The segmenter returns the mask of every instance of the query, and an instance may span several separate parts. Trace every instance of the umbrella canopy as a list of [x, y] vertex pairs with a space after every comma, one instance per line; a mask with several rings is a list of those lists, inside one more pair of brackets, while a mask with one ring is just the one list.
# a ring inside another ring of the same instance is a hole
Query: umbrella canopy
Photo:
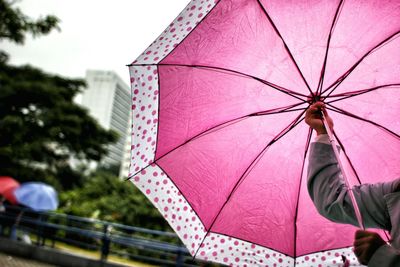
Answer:
[[56, 190], [51, 186], [44, 183], [38, 182], [28, 182], [26, 183], [22, 183], [19, 188], [14, 191], [14, 195], [18, 203], [26, 206], [36, 211], [46, 211], [53, 210], [57, 209], [59, 203], [58, 200], [58, 196]]
[[336, 139], [342, 147], [341, 158], [352, 184], [392, 180], [400, 176], [400, 126], [397, 117], [400, 112], [400, 7], [400, 1], [364, 0], [310, 0], [294, 1], [266, 0], [193, 0], [156, 40], [130, 65], [133, 113], [130, 179], [155, 205], [177, 233], [192, 254], [197, 258], [238, 266], [336, 266], [342, 262], [342, 254], [356, 266], [357, 261], [351, 250], [355, 227], [330, 222], [319, 215], [309, 197], [306, 185], [307, 154], [313, 133], [304, 122], [304, 114], [311, 102], [321, 100], [325, 102], [335, 123]]
[[0, 194], [4, 196], [10, 203], [15, 204], [16, 204], [16, 200], [13, 193], [15, 189], [19, 187], [19, 182], [14, 179], [14, 178], [6, 176], [1, 176], [0, 179]]

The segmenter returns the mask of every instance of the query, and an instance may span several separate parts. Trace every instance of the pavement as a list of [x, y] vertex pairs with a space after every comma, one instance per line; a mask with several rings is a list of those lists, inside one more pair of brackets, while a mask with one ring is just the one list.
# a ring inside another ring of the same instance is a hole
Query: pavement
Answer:
[[3, 267], [56, 267], [56, 265], [51, 265], [43, 263], [37, 261], [24, 258], [17, 257], [6, 253], [0, 252], [0, 266]]

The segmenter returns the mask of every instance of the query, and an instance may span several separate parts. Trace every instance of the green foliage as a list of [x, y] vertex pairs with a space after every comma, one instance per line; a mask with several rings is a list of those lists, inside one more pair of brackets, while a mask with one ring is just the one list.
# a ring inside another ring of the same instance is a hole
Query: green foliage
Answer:
[[[8, 56], [4, 51], [0, 51], [0, 174], [12, 176], [21, 181], [40, 180], [54, 185], [60, 192], [60, 212], [126, 224], [162, 230], [169, 230], [167, 223], [141, 192], [128, 181], [122, 181], [114, 174], [118, 172], [116, 166], [102, 167], [100, 171], [86, 177], [82, 174], [87, 172], [84, 166], [77, 170], [70, 166], [70, 158], [99, 161], [107, 152], [107, 145], [116, 141], [117, 137], [115, 132], [105, 130], [89, 115], [88, 111], [73, 102], [74, 97], [85, 87], [84, 81], [77, 79], [70, 79], [46, 73], [32, 66], [12, 66], [7, 63]], [[18, 9], [13, 6], [15, 2], [0, 0], [0, 39], [22, 44], [28, 33], [37, 36], [49, 33], [53, 29], [58, 27], [58, 19], [52, 15], [35, 21], [26, 16]]]
[[[84, 81], [77, 79], [71, 79], [49, 74], [31, 66], [12, 66], [7, 63], [8, 55], [0, 50], [0, 174], [12, 176], [21, 181], [32, 180], [41, 180], [55, 185], [58, 189], [65, 188], [71, 188], [75, 185], [79, 185], [82, 175], [70, 166], [70, 159], [99, 160], [107, 153], [107, 145], [116, 141], [117, 137], [115, 132], [105, 130], [89, 115], [87, 110], [74, 103], [73, 99], [85, 85]], [[53, 29], [58, 27], [58, 19], [52, 15], [35, 21], [24, 15], [18, 8], [14, 7], [14, 1], [0, 0], [0, 40], [6, 40], [20, 44], [24, 42], [27, 33], [37, 36], [49, 33]]]
[[129, 181], [122, 180], [108, 172], [103, 171], [99, 171], [87, 178], [86, 183], [81, 187], [60, 194], [61, 207], [60, 211], [69, 214], [120, 223], [154, 229], [163, 230], [168, 230], [170, 229], [165, 220], [141, 192]]
[[[116, 134], [101, 128], [94, 119], [88, 115], [88, 111], [73, 102], [74, 97], [84, 85], [84, 81], [64, 78], [59, 76], [47, 74], [30, 66], [15, 67], [0, 63], [0, 114], [3, 114], [0, 118], [0, 172], [4, 175], [9, 175], [17, 177], [21, 180], [30, 180], [41, 179], [45, 176], [55, 176], [59, 173], [63, 173], [67, 170], [71, 171], [69, 160], [72, 157], [79, 159], [98, 160], [107, 152], [106, 145], [116, 140]], [[33, 177], [28, 173], [33, 170], [39, 173], [40, 177]], [[69, 182], [63, 182], [63, 186], [68, 186]]]
[[42, 35], [47, 34], [54, 28], [59, 29], [57, 25], [58, 25], [59, 20], [57, 17], [49, 15], [45, 17], [33, 20], [25, 15], [17, 8], [13, 6], [16, 1], [0, 0], [0, 39], [5, 39], [19, 44], [23, 44], [27, 33], [31, 33], [34, 37]]

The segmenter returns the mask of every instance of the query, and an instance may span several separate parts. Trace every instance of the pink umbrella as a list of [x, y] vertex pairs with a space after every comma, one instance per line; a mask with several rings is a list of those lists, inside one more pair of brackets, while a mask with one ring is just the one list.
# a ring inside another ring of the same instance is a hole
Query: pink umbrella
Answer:
[[351, 184], [391, 180], [400, 176], [400, 126], [397, 117], [400, 112], [400, 4], [396, 1], [368, 0], [336, 1], [221, 0], [217, 1], [193, 0], [183, 11], [141, 56], [130, 65], [133, 116], [131, 180], [152, 201], [196, 258], [239, 266], [339, 266], [344, 255], [353, 266], [358, 264], [351, 250], [355, 227], [331, 223], [319, 215], [309, 197], [306, 186], [307, 153], [313, 133], [303, 121], [309, 101], [324, 100], [335, 122], [336, 139], [342, 147], [341, 160]]

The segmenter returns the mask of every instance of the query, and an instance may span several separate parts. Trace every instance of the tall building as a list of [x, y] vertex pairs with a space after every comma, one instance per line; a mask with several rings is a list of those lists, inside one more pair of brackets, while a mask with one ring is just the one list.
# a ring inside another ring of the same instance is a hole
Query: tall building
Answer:
[[87, 87], [77, 99], [78, 103], [87, 108], [92, 116], [97, 119], [101, 126], [107, 129], [111, 129], [117, 132], [119, 136], [118, 141], [114, 144], [110, 145], [108, 154], [104, 158], [101, 163], [103, 165], [115, 168], [116, 167], [121, 168], [124, 156], [130, 118], [130, 89], [117, 74], [111, 71], [88, 70], [86, 73], [86, 79]]
[[122, 163], [120, 170], [119, 177], [122, 178], [127, 178], [128, 174], [129, 174], [131, 159], [131, 128], [129, 127], [127, 134], [127, 138], [125, 142], [125, 146], [123, 158]]

